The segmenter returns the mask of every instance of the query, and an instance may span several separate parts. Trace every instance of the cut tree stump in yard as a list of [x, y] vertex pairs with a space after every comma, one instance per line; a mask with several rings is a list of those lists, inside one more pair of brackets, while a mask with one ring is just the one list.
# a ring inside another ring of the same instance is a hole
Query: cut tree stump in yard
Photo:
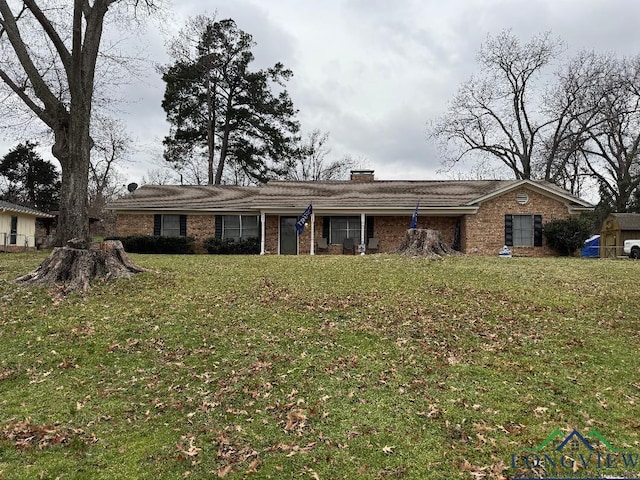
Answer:
[[406, 232], [404, 241], [395, 252], [403, 255], [435, 258], [451, 255], [456, 255], [460, 253], [456, 251], [447, 244], [439, 231], [428, 229], [409, 229]]
[[77, 238], [67, 242], [67, 246], [55, 248], [50, 256], [34, 271], [16, 279], [16, 282], [28, 285], [58, 287], [63, 295], [76, 291], [87, 292], [92, 281], [105, 281], [113, 279], [129, 278], [134, 274], [146, 271], [147, 270], [135, 264], [127, 255], [121, 242], [116, 240], [90, 244]]

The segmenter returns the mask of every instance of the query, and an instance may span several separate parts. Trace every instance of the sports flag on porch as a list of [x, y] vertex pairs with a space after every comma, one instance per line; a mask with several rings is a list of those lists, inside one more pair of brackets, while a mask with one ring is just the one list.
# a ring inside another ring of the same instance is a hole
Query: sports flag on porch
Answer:
[[413, 213], [410, 225], [410, 227], [408, 228], [412, 229], [412, 230], [417, 228], [418, 213], [420, 202], [419, 200]]
[[312, 205], [310, 204], [300, 217], [297, 219], [296, 226], [296, 230], [298, 235], [301, 235], [304, 229], [305, 225], [312, 213]]

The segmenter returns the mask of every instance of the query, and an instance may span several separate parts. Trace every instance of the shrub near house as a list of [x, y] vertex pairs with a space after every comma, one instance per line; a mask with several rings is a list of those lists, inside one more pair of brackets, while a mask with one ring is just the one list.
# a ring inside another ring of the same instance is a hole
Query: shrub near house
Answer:
[[252, 238], [245, 240], [235, 240], [231, 238], [227, 239], [221, 239], [213, 237], [206, 239], [202, 244], [209, 254], [244, 254], [255, 255], [260, 253], [260, 243], [258, 238]]
[[191, 237], [173, 237], [142, 235], [134, 235], [126, 237], [109, 237], [104, 240], [118, 240], [122, 242], [124, 248], [127, 253], [156, 254], [194, 254], [194, 239]]
[[544, 225], [544, 234], [550, 247], [556, 250], [562, 256], [571, 256], [582, 247], [584, 243], [592, 234], [592, 223], [590, 219], [586, 217], [574, 217], [564, 220], [554, 220]]

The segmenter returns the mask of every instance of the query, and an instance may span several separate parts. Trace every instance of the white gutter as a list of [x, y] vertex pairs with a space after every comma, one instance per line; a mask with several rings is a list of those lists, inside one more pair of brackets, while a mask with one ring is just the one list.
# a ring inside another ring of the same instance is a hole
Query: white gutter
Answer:
[[[262, 213], [271, 214], [289, 215], [307, 207], [298, 205], [269, 207], [265, 206], [257, 206], [251, 209], [237, 210], [220, 209], [166, 208], [151, 207], [141, 208], [110, 208], [117, 212], [122, 212], [146, 214], [157, 212], [168, 213], [180, 213], [240, 215], [248, 215], [253, 214], [258, 215]], [[412, 215], [415, 210], [415, 206], [397, 207], [323, 207], [314, 206], [314, 212], [320, 216], [325, 215], [349, 214], [356, 215], [394, 215], [403, 216]], [[452, 215], [475, 214], [480, 209], [478, 205], [447, 207], [435, 207], [431, 205], [419, 208], [419, 214], [431, 216], [447, 216]]]
[[[343, 214], [360, 215], [364, 213], [366, 215], [386, 215], [411, 216], [415, 210], [415, 206], [409, 206], [400, 208], [396, 207], [376, 207], [372, 208], [362, 207], [318, 207], [314, 206], [314, 213], [319, 216], [328, 215], [336, 215]], [[444, 216], [468, 214], [476, 214], [480, 206], [447, 207], [438, 207], [428, 206], [419, 209], [419, 214], [431, 216]], [[285, 207], [261, 207], [260, 210], [268, 214], [288, 214], [304, 207], [296, 206]]]

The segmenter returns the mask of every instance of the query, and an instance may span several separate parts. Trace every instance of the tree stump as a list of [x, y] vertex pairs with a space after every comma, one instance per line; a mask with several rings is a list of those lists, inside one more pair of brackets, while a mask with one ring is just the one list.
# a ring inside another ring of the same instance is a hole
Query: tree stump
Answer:
[[436, 230], [426, 229], [410, 229], [406, 231], [404, 240], [395, 253], [409, 256], [413, 256], [435, 258], [439, 258], [450, 255], [456, 255], [459, 253], [451, 248], [444, 240], [440, 232]]
[[55, 248], [50, 256], [34, 271], [16, 279], [16, 282], [28, 285], [58, 287], [63, 295], [76, 291], [87, 292], [92, 281], [105, 281], [113, 279], [130, 278], [133, 274], [143, 272], [147, 270], [133, 263], [126, 253], [120, 241], [107, 241], [91, 244], [79, 239], [73, 239], [67, 242], [67, 246]]

